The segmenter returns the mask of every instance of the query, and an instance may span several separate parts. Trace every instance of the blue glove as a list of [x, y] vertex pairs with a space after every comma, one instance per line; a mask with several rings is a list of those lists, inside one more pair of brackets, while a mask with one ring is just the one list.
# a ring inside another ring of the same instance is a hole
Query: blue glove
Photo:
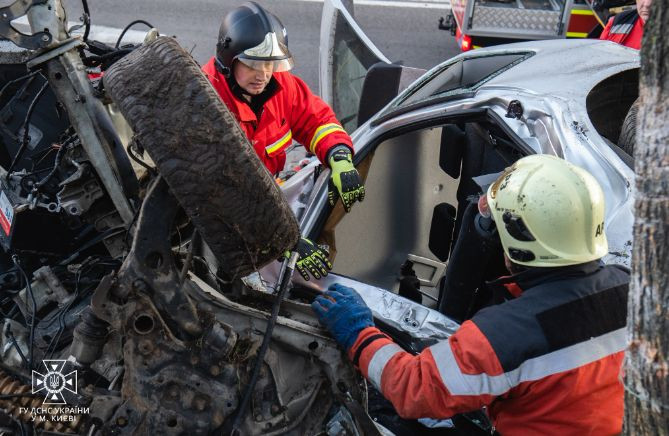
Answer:
[[311, 305], [319, 320], [330, 332], [337, 342], [341, 345], [348, 351], [355, 342], [359, 334], [363, 329], [374, 325], [373, 320], [372, 313], [360, 296], [354, 289], [338, 284], [332, 284], [323, 295], [319, 295]]

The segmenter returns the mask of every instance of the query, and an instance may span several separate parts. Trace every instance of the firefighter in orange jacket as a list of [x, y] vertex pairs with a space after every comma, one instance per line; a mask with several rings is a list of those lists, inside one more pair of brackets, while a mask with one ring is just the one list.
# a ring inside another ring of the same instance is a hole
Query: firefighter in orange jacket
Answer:
[[612, 41], [622, 45], [639, 50], [641, 46], [644, 26], [649, 17], [652, 0], [636, 0], [636, 9], [625, 11], [618, 14], [610, 18], [599, 39]]
[[[340, 197], [345, 209], [349, 213], [354, 202], [363, 200], [365, 192], [361, 178], [352, 162], [353, 148], [351, 140], [328, 105], [312, 93], [302, 80], [288, 72], [293, 66], [293, 58], [288, 49], [286, 30], [278, 18], [254, 2], [247, 2], [229, 12], [224, 18], [220, 28], [215, 56], [203, 67], [203, 71], [246, 134], [259, 158], [272, 174], [276, 175], [283, 169], [286, 159], [286, 150], [295, 139], [322, 162], [327, 164], [331, 170], [328, 197], [332, 207]], [[296, 268], [308, 280], [307, 272], [318, 278], [327, 274], [327, 270], [331, 268], [326, 252], [310, 241], [302, 238], [296, 250], [301, 254]]]
[[481, 310], [446, 341], [440, 342], [415, 355], [407, 353], [374, 326], [371, 311], [353, 289], [336, 284], [311, 304], [318, 316], [366, 377], [394, 406], [399, 415], [406, 418], [448, 418], [455, 414], [479, 409], [485, 406], [497, 431], [503, 435], [613, 435], [622, 432], [623, 390], [620, 374], [626, 341], [626, 307], [629, 273], [622, 267], [602, 265], [598, 260], [609, 251], [604, 231], [604, 195], [596, 180], [587, 172], [553, 156], [535, 155], [518, 160], [494, 183], [479, 203], [482, 215], [488, 214], [496, 223], [509, 269], [513, 274], [494, 283], [507, 293], [507, 302]]

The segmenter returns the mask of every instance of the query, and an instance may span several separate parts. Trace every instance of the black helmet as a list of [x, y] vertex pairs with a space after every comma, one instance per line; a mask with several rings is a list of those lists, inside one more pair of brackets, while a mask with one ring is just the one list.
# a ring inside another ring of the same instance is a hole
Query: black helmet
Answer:
[[260, 70], [267, 70], [271, 67], [272, 72], [288, 71], [294, 66], [293, 59], [288, 47], [286, 30], [278, 18], [256, 3], [249, 1], [229, 12], [224, 18], [220, 27], [216, 55], [218, 66], [226, 76], [231, 70], [234, 60], [238, 60], [252, 68]]

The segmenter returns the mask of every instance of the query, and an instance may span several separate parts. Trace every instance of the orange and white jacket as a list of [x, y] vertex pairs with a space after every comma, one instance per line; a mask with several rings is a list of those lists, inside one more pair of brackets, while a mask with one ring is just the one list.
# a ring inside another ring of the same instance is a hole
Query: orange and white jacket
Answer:
[[459, 413], [476, 410], [485, 406], [496, 430], [503, 435], [612, 435], [621, 433], [623, 413], [623, 387], [621, 383], [621, 368], [626, 341], [626, 308], [629, 274], [624, 268], [590, 263], [570, 267], [530, 270], [492, 283], [519, 296], [503, 303], [480, 311], [447, 340], [426, 348], [418, 356], [407, 353], [374, 326], [362, 330], [348, 355], [371, 382], [394, 406], [399, 415], [405, 418], [447, 418]]

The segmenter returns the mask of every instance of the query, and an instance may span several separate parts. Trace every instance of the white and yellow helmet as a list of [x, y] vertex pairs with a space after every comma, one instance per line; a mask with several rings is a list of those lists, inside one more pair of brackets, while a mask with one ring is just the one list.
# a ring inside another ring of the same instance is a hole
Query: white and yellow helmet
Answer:
[[590, 173], [557, 157], [549, 155], [532, 155], [519, 160], [505, 171], [489, 188], [485, 197], [488, 209], [496, 224], [505, 253], [514, 263], [534, 267], [551, 267], [578, 264], [601, 258], [608, 252], [608, 245], [604, 229], [604, 194], [598, 182]]

